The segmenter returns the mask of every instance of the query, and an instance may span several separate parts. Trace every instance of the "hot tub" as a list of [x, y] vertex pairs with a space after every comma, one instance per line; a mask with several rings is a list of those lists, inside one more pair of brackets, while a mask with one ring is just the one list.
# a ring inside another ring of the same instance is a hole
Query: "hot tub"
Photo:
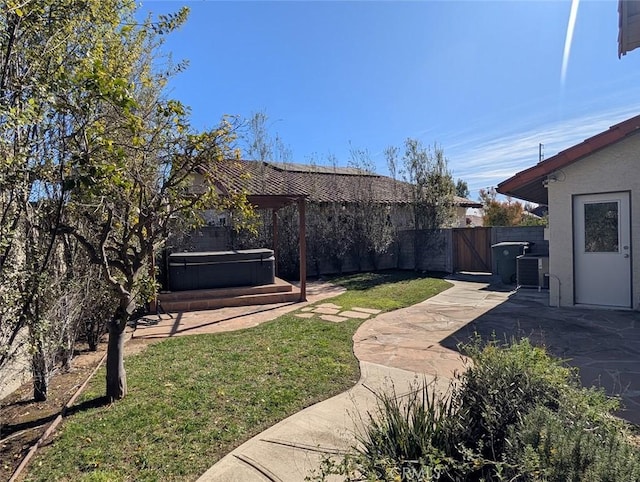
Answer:
[[169, 289], [173, 291], [194, 290], [242, 286], [252, 286], [270, 284], [275, 282], [274, 265], [275, 261], [273, 249], [250, 249], [248, 250], [205, 252], [193, 252], [171, 253], [168, 258]]

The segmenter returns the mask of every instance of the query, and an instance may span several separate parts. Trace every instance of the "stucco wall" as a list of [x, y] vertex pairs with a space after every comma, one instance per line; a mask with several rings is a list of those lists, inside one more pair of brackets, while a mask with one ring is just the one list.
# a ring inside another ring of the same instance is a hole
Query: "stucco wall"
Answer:
[[31, 378], [31, 357], [29, 353], [27, 342], [27, 330], [24, 329], [13, 344], [9, 351], [9, 360], [0, 369], [0, 400], [12, 393], [23, 383]]
[[631, 225], [632, 287], [632, 305], [634, 309], [640, 309], [640, 223], [635, 221], [640, 210], [640, 173], [637, 168], [640, 164], [640, 133], [601, 150], [555, 173], [558, 181], [548, 183], [549, 209], [550, 294], [550, 305], [572, 306], [574, 302], [573, 247], [573, 233], [572, 195], [603, 193], [621, 191], [631, 191], [630, 197], [632, 221]]
[[467, 208], [458, 206], [455, 209], [456, 213], [454, 222], [452, 223], [452, 227], [467, 227], [466, 220], [466, 218]]

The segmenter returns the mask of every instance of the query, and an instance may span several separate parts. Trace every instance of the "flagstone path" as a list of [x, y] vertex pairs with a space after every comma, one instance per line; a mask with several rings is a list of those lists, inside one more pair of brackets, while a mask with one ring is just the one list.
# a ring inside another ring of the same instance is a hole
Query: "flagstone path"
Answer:
[[354, 307], [350, 310], [343, 310], [341, 306], [333, 303], [323, 303], [318, 305], [305, 307], [300, 310], [300, 313], [296, 313], [295, 316], [299, 318], [308, 319], [318, 316], [321, 320], [332, 322], [342, 322], [351, 319], [367, 319], [374, 315], [379, 314], [382, 310], [367, 308]]

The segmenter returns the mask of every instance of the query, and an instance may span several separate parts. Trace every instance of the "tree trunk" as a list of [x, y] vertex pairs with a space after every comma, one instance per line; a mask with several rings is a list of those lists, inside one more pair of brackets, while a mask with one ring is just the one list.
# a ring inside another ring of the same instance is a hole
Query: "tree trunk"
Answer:
[[48, 371], [46, 355], [45, 354], [41, 343], [37, 343], [36, 350], [32, 357], [33, 385], [33, 399], [38, 402], [47, 400], [49, 375]]
[[87, 334], [86, 334], [88, 346], [89, 351], [93, 352], [97, 351], [99, 342], [100, 335], [96, 334], [94, 329], [93, 326], [89, 328], [87, 328]]
[[71, 361], [73, 357], [74, 351], [75, 339], [75, 335], [71, 332], [76, 332], [77, 334], [77, 329], [66, 326], [63, 337], [62, 344], [60, 351], [61, 365], [63, 371], [67, 372], [71, 370]]
[[378, 270], [379, 265], [378, 261], [379, 261], [377, 253], [373, 250], [369, 250], [369, 255], [371, 264], [374, 272], [377, 272]]
[[127, 316], [125, 311], [119, 309], [108, 325], [108, 332], [109, 334], [108, 341], [106, 367], [106, 395], [110, 402], [124, 398], [127, 392], [126, 374], [124, 364], [124, 347], [126, 319], [121, 318]]

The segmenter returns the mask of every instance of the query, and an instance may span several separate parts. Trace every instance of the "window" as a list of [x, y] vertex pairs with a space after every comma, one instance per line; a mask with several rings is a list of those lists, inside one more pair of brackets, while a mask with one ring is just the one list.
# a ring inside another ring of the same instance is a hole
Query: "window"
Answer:
[[617, 201], [610, 201], [598, 203], [588, 203], [584, 205], [585, 243], [585, 252], [589, 253], [608, 252], [619, 252], [619, 205]]

